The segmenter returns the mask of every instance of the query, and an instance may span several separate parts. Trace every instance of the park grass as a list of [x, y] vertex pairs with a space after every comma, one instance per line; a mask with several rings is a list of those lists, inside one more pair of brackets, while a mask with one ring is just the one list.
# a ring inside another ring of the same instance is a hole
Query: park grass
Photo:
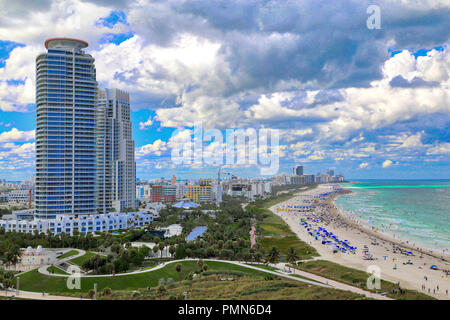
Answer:
[[[375, 292], [378, 290], [372, 290], [367, 288], [367, 278], [371, 275], [363, 271], [343, 266], [333, 262], [325, 260], [314, 260], [316, 261], [301, 262], [297, 264], [296, 268], [334, 280], [367, 290], [368, 291]], [[386, 292], [386, 295], [394, 299], [405, 300], [434, 300], [434, 298], [420, 292], [412, 290], [404, 289], [399, 290], [398, 285], [381, 279], [381, 288], [378, 293]]]
[[79, 257], [72, 259], [68, 261], [69, 263], [74, 264], [80, 267], [82, 267], [83, 263], [96, 255], [95, 253], [89, 251], [85, 251], [87, 252], [83, 255]]
[[[67, 288], [67, 277], [49, 276], [39, 273], [36, 269], [20, 275], [21, 290], [27, 291], [40, 292], [44, 291], [52, 294], [79, 295], [87, 292], [94, 287], [94, 283], [97, 283], [97, 288], [100, 291], [108, 287], [114, 290], [135, 290], [144, 288], [157, 286], [160, 279], [166, 279], [171, 278], [176, 281], [179, 279], [187, 279], [189, 273], [198, 271], [199, 267], [196, 261], [184, 261], [170, 264], [160, 269], [143, 273], [122, 276], [94, 277], [81, 277], [81, 288], [72, 290]], [[255, 270], [232, 264], [215, 261], [205, 261], [209, 268], [208, 271], [235, 271], [243, 273], [245, 275], [257, 277], [260, 279], [267, 275], [265, 272]], [[178, 263], [182, 265], [182, 270], [180, 275], [176, 272], [175, 267]]]
[[[292, 247], [296, 250], [299, 259], [309, 259], [318, 255], [317, 250], [305, 242], [301, 241], [297, 236], [281, 218], [268, 209], [269, 208], [277, 204], [292, 198], [300, 190], [294, 190], [276, 197], [257, 202], [257, 210], [259, 217], [257, 226], [260, 231], [258, 238], [258, 240], [261, 245], [267, 252], [272, 246], [276, 246], [279, 250], [281, 259], [285, 259], [289, 248]], [[305, 191], [315, 187], [316, 186], [312, 186], [300, 191]]]
[[188, 281], [177, 282], [171, 286], [166, 286], [167, 291], [163, 297], [158, 297], [155, 289], [145, 290], [138, 292], [113, 292], [112, 296], [104, 297], [100, 297], [100, 299], [136, 299], [140, 300], [149, 299], [168, 299], [171, 297], [183, 296], [186, 291], [189, 300], [361, 300], [366, 299], [364, 296], [351, 292], [315, 286], [292, 280], [278, 279], [262, 279], [255, 277], [246, 276], [235, 278], [235, 281], [220, 281], [221, 275], [212, 275], [201, 279], [197, 279], [192, 282]]
[[58, 259], [62, 259], [70, 257], [78, 254], [78, 251], [76, 250], [71, 250], [67, 252], [59, 256], [58, 255]]
[[47, 269], [47, 271], [54, 274], [59, 274], [68, 275], [70, 274], [66, 272], [57, 267], [53, 266], [49, 266]]

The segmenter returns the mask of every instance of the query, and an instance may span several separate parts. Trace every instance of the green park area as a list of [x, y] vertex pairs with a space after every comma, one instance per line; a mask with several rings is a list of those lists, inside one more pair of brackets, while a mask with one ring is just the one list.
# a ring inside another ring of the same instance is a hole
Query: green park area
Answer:
[[87, 252], [83, 255], [73, 259], [69, 260], [69, 263], [74, 264], [78, 266], [82, 267], [84, 262], [90, 259], [96, 255], [95, 253], [89, 251], [85, 251]]
[[[184, 261], [169, 264], [159, 269], [142, 273], [119, 276], [95, 277], [81, 277], [81, 290], [70, 290], [67, 286], [67, 277], [49, 276], [41, 274], [34, 270], [20, 275], [21, 289], [26, 291], [43, 292], [53, 294], [88, 297], [96, 282], [99, 294], [98, 299], [155, 299], [178, 298], [186, 292], [189, 299], [353, 299], [365, 299], [361, 296], [350, 292], [316, 286], [292, 280], [286, 279], [260, 271], [228, 263], [215, 261], [204, 261], [201, 273], [198, 261]], [[204, 265], [208, 266], [206, 271]]]
[[292, 190], [275, 197], [273, 197], [263, 200], [258, 200], [249, 205], [249, 209], [257, 211], [257, 227], [258, 241], [266, 251], [273, 247], [277, 247], [280, 253], [280, 258], [284, 258], [287, 256], [289, 248], [294, 248], [299, 260], [300, 259], [308, 259], [319, 255], [314, 248], [305, 242], [300, 240], [297, 236], [281, 218], [268, 209], [271, 207], [293, 197], [295, 193], [308, 190], [314, 187], [310, 187], [302, 190]]
[[74, 256], [78, 254], [78, 251], [76, 250], [71, 250], [59, 256], [58, 255], [58, 259], [64, 259], [69, 257]]
[[57, 267], [53, 266], [49, 266], [47, 269], [47, 271], [53, 274], [57, 274], [68, 275], [68, 273], [64, 271]]
[[[374, 292], [378, 291], [367, 288], [367, 279], [371, 275], [363, 271], [351, 268], [326, 260], [314, 260], [316, 261], [299, 262], [295, 268], [308, 272], [329, 278], [330, 279], [351, 285], [369, 291]], [[434, 298], [417, 291], [404, 289], [393, 283], [381, 279], [381, 288], [377, 293], [386, 293], [387, 296], [394, 299], [405, 300], [429, 300]]]

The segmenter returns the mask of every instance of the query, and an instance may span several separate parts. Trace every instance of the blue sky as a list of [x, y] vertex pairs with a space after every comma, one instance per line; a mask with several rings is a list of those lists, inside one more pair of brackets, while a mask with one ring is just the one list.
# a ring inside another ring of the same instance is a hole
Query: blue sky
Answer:
[[[44, 48], [45, 39], [57, 36], [76, 37], [90, 42], [87, 51], [96, 58], [97, 78], [100, 87], [119, 88], [131, 92], [133, 133], [136, 144], [137, 177], [144, 179], [175, 175], [184, 178], [214, 175], [218, 167], [176, 166], [171, 159], [171, 151], [182, 135], [172, 136], [176, 129], [191, 129], [196, 121], [201, 121], [206, 129], [277, 129], [280, 133], [280, 172], [290, 173], [294, 164], [303, 164], [307, 173], [325, 172], [328, 167], [351, 178], [450, 178], [449, 89], [450, 57], [448, 44], [450, 39], [449, 4], [438, 0], [425, 4], [414, 1], [379, 1], [382, 28], [370, 30], [366, 27], [368, 1], [257, 1], [83, 1], [79, 0], [43, 1], [38, 5], [20, 0], [1, 8], [0, 43], [0, 179], [15, 180], [27, 179], [34, 171], [34, 59]], [[260, 169], [255, 166], [229, 166], [226, 170], [240, 176], [260, 176]]]

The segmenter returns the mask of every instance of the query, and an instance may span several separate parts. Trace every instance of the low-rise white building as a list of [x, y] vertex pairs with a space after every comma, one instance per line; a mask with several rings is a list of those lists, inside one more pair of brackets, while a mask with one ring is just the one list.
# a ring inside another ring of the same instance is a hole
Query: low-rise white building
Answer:
[[32, 189], [24, 190], [26, 189], [22, 189], [18, 190], [13, 190], [9, 192], [5, 195], [8, 202], [27, 203], [31, 201], [34, 201], [34, 190]]
[[6, 220], [0, 220], [0, 227], [5, 229], [6, 232], [34, 233], [36, 229], [38, 233], [46, 233], [49, 231], [53, 234], [65, 233], [69, 235], [73, 235], [75, 230], [82, 234], [92, 233], [97, 231], [102, 232], [111, 231], [150, 224], [153, 222], [153, 215], [142, 212], [135, 212], [121, 213], [111, 212], [111, 213], [92, 215], [85, 215], [77, 217], [73, 215], [62, 215], [58, 216], [54, 219], [45, 219], [23, 220], [18, 219]]

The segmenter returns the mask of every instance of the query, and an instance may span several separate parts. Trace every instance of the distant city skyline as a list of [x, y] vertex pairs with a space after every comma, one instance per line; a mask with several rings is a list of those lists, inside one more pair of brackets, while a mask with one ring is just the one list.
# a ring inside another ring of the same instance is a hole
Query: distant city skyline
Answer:
[[[280, 130], [280, 172], [291, 173], [296, 162], [303, 164], [305, 173], [325, 172], [328, 167], [350, 179], [381, 178], [409, 179], [413, 178], [428, 179], [450, 178], [450, 99], [448, 89], [450, 78], [448, 4], [427, 7], [416, 2], [380, 3], [382, 29], [367, 29], [366, 24], [368, 2], [342, 1], [322, 5], [317, 1], [292, 1], [281, 6], [251, 1], [240, 1], [230, 4], [214, 1], [199, 3], [106, 2], [74, 0], [70, 11], [51, 0], [38, 5], [17, 0], [2, 8], [3, 22], [0, 28], [0, 154], [0, 177], [9, 180], [27, 180], [35, 170], [35, 56], [40, 53], [45, 39], [62, 36], [82, 39], [89, 43], [89, 53], [95, 58], [99, 87], [120, 88], [130, 93], [131, 119], [136, 155], [136, 176], [143, 179], [162, 176], [200, 177], [205, 170], [214, 177], [218, 168], [174, 167], [170, 157], [171, 146], [181, 136], [171, 137], [176, 128], [183, 134], [193, 127], [195, 121], [203, 121], [205, 128], [267, 128]], [[257, 167], [228, 169], [239, 176], [260, 176]]]

